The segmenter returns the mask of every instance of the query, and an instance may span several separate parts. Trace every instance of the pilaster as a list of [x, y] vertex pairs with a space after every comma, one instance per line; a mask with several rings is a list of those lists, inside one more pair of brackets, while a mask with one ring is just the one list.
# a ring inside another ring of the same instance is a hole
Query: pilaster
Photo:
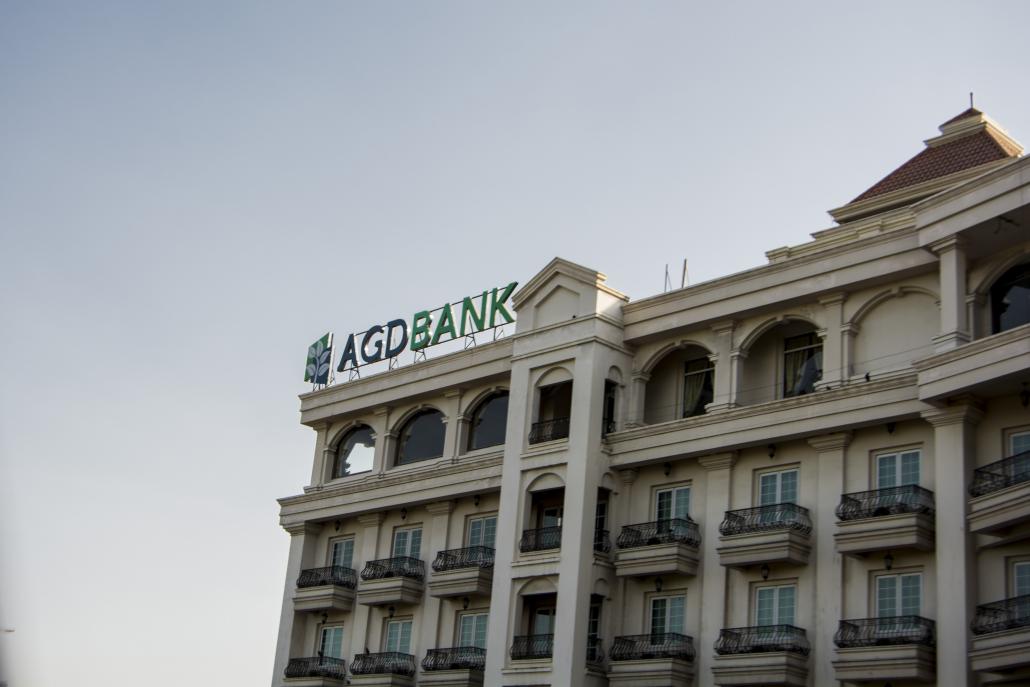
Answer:
[[839, 387], [846, 378], [844, 360], [843, 341], [841, 329], [843, 322], [843, 305], [847, 297], [846, 293], [836, 293], [818, 299], [824, 308], [824, 320], [826, 324], [825, 335], [823, 341], [823, 366], [822, 377], [817, 387], [822, 389]]
[[445, 430], [443, 456], [454, 458], [458, 455], [458, 445], [460, 426], [458, 419], [460, 415], [460, 405], [462, 394], [462, 389], [452, 389], [444, 392], [446, 410], [444, 414]]
[[329, 469], [327, 465], [331, 459], [333, 452], [329, 444], [329, 437], [330, 423], [327, 422], [319, 424], [316, 428], [316, 440], [315, 459], [313, 463], [310, 486], [318, 486], [325, 483], [329, 474]]
[[720, 564], [717, 549], [719, 537], [719, 525], [730, 508], [731, 472], [738, 456], [737, 451], [700, 457], [697, 461], [706, 471], [705, 511], [701, 546], [702, 556], [700, 574], [704, 599], [701, 609], [701, 619], [700, 636], [696, 645], [698, 669], [696, 675], [696, 684], [700, 687], [708, 687], [714, 684], [711, 669], [713, 658], [712, 649], [724, 625], [727, 607], [726, 599], [728, 570]]
[[322, 529], [321, 523], [302, 522], [289, 525], [284, 527], [291, 537], [277, 643], [273, 670], [272, 687], [279, 687], [291, 655], [303, 653], [304, 625], [293, 605], [293, 597], [296, 581], [303, 569], [314, 567], [317, 538]]
[[[449, 548], [448, 538], [451, 516], [456, 504], [452, 499], [440, 502], [430, 503], [424, 507], [431, 517], [429, 525], [428, 537], [424, 536], [423, 541], [429, 543], [421, 555], [426, 564], [427, 575], [433, 575], [430, 564], [438, 552]], [[427, 650], [450, 644], [442, 644], [439, 635], [442, 599], [427, 593], [423, 597], [421, 613], [419, 617], [420, 628], [417, 634], [418, 640], [415, 653], [417, 657], [426, 656]]]
[[629, 397], [629, 404], [626, 424], [626, 428], [640, 427], [644, 425], [644, 413], [647, 383], [650, 379], [650, 374], [640, 371], [632, 372]]
[[965, 243], [961, 237], [951, 236], [930, 245], [930, 249], [938, 258], [939, 264], [941, 332], [934, 340], [936, 353], [953, 349], [971, 340], [967, 312], [967, 265]]
[[706, 406], [706, 411], [710, 412], [732, 408], [736, 405], [737, 381], [737, 375], [735, 369], [737, 363], [733, 356], [733, 333], [736, 325], [734, 321], [716, 323], [712, 328], [716, 342], [715, 351], [708, 357], [714, 364], [713, 383], [713, 402]]

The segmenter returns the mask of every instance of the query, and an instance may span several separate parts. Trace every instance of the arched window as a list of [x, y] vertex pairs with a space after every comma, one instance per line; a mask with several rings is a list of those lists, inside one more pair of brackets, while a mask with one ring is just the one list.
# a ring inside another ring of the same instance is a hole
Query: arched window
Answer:
[[508, 400], [509, 395], [506, 390], [492, 395], [477, 406], [470, 421], [467, 450], [474, 450], [503, 444], [505, 441]]
[[409, 419], [399, 432], [399, 442], [396, 462], [398, 465], [437, 458], [443, 455], [445, 428], [442, 413], [436, 410], [429, 409], [421, 411]]
[[992, 333], [996, 334], [1030, 322], [1030, 263], [1025, 263], [1011, 268], [1001, 276], [991, 289]]
[[374, 451], [374, 436], [371, 427], [363, 425], [350, 430], [337, 445], [336, 455], [332, 475], [332, 480], [338, 478], [353, 474], [372, 470]]

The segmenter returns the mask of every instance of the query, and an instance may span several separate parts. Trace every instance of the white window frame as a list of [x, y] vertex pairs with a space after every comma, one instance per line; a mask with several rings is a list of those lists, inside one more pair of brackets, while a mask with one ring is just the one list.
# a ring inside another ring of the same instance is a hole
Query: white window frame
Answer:
[[[496, 544], [497, 522], [498, 517], [496, 513], [492, 514], [478, 514], [468, 518], [466, 525], [465, 540], [467, 546], [487, 546], [494, 549]], [[473, 523], [482, 522], [483, 542], [476, 544], [472, 543], [472, 533]], [[493, 519], [494, 525], [494, 541], [489, 545], [485, 543], [485, 535], [486, 521]]]
[[[487, 609], [478, 609], [460, 613], [455, 628], [456, 633], [455, 642], [455, 646], [460, 647], [477, 647], [485, 650], [488, 624], [489, 620], [489, 613]], [[463, 626], [468, 618], [472, 620], [472, 643], [467, 643], [462, 640], [463, 631]], [[482, 639], [483, 643], [482, 647], [476, 644], [476, 625], [479, 621], [478, 618], [483, 618], [484, 628]]]
[[1020, 592], [1017, 586], [1019, 571], [1026, 570], [1026, 575], [1030, 578], [1030, 559], [1024, 558], [1013, 560], [1010, 566], [1010, 582], [1009, 587], [1011, 597], [1030, 595], [1030, 580], [1027, 583], [1027, 588]]
[[[681, 518], [685, 519], [689, 517], [689, 513], [691, 506], [691, 484], [666, 487], [665, 486], [655, 489], [654, 498], [654, 507], [653, 511], [655, 520], [657, 521]], [[665, 493], [670, 494], [670, 518], [663, 518], [660, 515], [660, 503], [661, 495]], [[677, 494], [684, 490], [687, 494], [687, 513], [676, 513], [676, 504], [678, 503]]]
[[683, 591], [651, 595], [648, 601], [647, 610], [647, 626], [648, 634], [654, 634], [655, 602], [660, 601], [665, 601], [665, 608], [663, 622], [664, 630], [662, 634], [666, 634], [678, 631], [673, 629], [672, 600], [682, 600], [682, 616], [680, 620], [681, 629], [677, 633], [686, 635], [687, 609], [687, 591]]
[[1015, 449], [1015, 438], [1030, 437], [1030, 427], [1021, 427], [1008, 430], [1006, 433], [1005, 448], [1007, 457], [1011, 457], [1017, 455], [1018, 452]]
[[[774, 590], [773, 622], [769, 625], [778, 625], [785, 624], [796, 625], [798, 614], [798, 586], [796, 582], [780, 582], [768, 584], [755, 585], [752, 597], [753, 601], [752, 613], [754, 626], [762, 626], [759, 621], [759, 596], [763, 591]], [[781, 621], [781, 610], [780, 606], [781, 590], [789, 588], [793, 590], [793, 605], [791, 623], [785, 623]]]
[[[756, 473], [755, 486], [755, 502], [757, 506], [768, 505], [773, 505], [781, 503], [797, 503], [800, 499], [801, 484], [800, 481], [800, 467], [796, 465], [788, 467], [782, 467], [761, 471]], [[768, 503], [762, 503], [762, 483], [765, 478], [773, 475], [777, 475], [776, 500]], [[792, 501], [783, 501], [783, 475], [792, 472], [796, 474], [796, 498]]]
[[[318, 643], [317, 654], [327, 657], [344, 659], [345, 646], [344, 644], [346, 636], [343, 623], [322, 626], [318, 634]], [[325, 651], [326, 645], [326, 633], [339, 629], [340, 637], [340, 641], [339, 656], [335, 656]]]
[[334, 561], [334, 552], [337, 545], [343, 545], [350, 541], [351, 547], [351, 555], [349, 564], [343, 566], [353, 569], [354, 553], [356, 544], [354, 535], [348, 535], [330, 540], [327, 556], [327, 567], [336, 565]]
[[[393, 619], [388, 619], [383, 628], [383, 646], [385, 652], [394, 652], [407, 654], [411, 654], [411, 648], [413, 641], [413, 632], [414, 626], [412, 618], [395, 618]], [[408, 627], [408, 642], [403, 651], [400, 645], [403, 634], [403, 629], [399, 630], [398, 639], [398, 646], [391, 648], [390, 643], [390, 628], [395, 625], [401, 628], [406, 624]]]
[[[904, 486], [911, 484], [918, 486], [921, 484], [923, 475], [922, 457], [922, 450], [918, 447], [910, 447], [876, 452], [873, 457], [874, 483], [876, 489]], [[915, 454], [917, 458], [918, 479], [914, 482], [903, 483], [903, 470], [904, 456]], [[894, 458], [895, 462], [894, 467], [893, 484], [881, 486], [881, 459]]]
[[[906, 615], [914, 615], [921, 616], [923, 611], [924, 585], [922, 570], [910, 570], [908, 571], [897, 571], [876, 573], [873, 577], [872, 614], [874, 618], [895, 617]], [[895, 613], [891, 615], [883, 615], [880, 606], [880, 581], [889, 578], [895, 579], [895, 590], [894, 595]], [[904, 613], [904, 591], [903, 578], [913, 578], [918, 578], [919, 606], [915, 613]]]
[[[392, 535], [391, 546], [391, 557], [406, 556], [413, 558], [421, 559], [422, 551], [422, 525], [413, 525], [415, 526], [399, 527], [395, 528]], [[411, 532], [419, 531], [419, 549], [417, 555], [413, 556], [410, 553]], [[400, 553], [397, 552], [397, 538], [399, 534], [407, 531], [408, 535], [406, 541], [406, 549], [410, 552]]]

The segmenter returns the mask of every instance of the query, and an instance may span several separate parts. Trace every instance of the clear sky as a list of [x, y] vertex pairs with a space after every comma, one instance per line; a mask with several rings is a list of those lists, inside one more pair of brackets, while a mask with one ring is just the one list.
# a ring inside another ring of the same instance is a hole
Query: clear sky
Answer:
[[848, 201], [909, 157], [976, 93], [976, 105], [1030, 144], [1026, 2], [505, 2], [55, 2], [4, 0], [0, 16], [0, 628], [0, 676], [16, 687], [208, 684], [245, 687], [269, 684], [289, 540], [278, 526], [276, 497], [298, 493], [309, 478], [315, 435], [297, 422], [306, 346], [329, 328], [342, 334], [513, 280], [524, 282], [557, 254], [607, 273], [611, 285], [638, 299], [662, 291], [664, 266], [689, 258], [693, 283], [764, 263], [764, 252], [833, 225], [825, 211]]

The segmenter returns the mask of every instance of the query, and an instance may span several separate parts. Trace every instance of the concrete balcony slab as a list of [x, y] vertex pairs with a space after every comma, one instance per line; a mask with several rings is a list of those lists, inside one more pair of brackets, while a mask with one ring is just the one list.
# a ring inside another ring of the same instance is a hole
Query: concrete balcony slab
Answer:
[[367, 580], [361, 580], [356, 597], [359, 604], [371, 606], [415, 604], [420, 602], [424, 589], [424, 583], [420, 580], [407, 577], [392, 577], [383, 579]]
[[323, 586], [300, 588], [296, 590], [293, 597], [294, 607], [297, 611], [321, 612], [336, 611], [351, 612], [355, 598], [355, 590], [337, 585], [321, 585]]
[[434, 687], [484, 687], [484, 674], [482, 670], [459, 669], [461, 670], [444, 670], [424, 671], [420, 674], [418, 682], [419, 686]]
[[808, 657], [794, 652], [771, 652], [765, 653], [721, 655], [714, 658], [712, 669], [714, 684], [732, 686], [787, 685], [795, 687], [806, 687], [808, 675]]
[[610, 687], [688, 687], [694, 683], [694, 664], [682, 659], [672, 658], [661, 658], [659, 659], [629, 660], [611, 661], [608, 667], [608, 683]]
[[728, 567], [743, 567], [768, 563], [790, 563], [800, 565], [807, 565], [811, 548], [810, 535], [793, 530], [786, 529], [763, 532], [719, 536], [720, 545], [717, 549], [721, 565]]
[[837, 649], [838, 659], [832, 662], [837, 680], [848, 682], [881, 682], [895, 680], [923, 682], [934, 682], [936, 675], [936, 652], [933, 648], [917, 645], [902, 645], [898, 646], [879, 646], [844, 648]]
[[352, 687], [414, 687], [415, 681], [413, 677], [393, 674], [368, 674], [366, 675], [352, 675], [348, 680], [348, 684]]
[[934, 548], [935, 536], [934, 518], [930, 515], [921, 513], [904, 513], [843, 521], [837, 522], [837, 530], [834, 536], [837, 551], [842, 554], [862, 554], [893, 549], [905, 549], [931, 552]]
[[1005, 674], [1016, 672], [1025, 672], [1030, 678], [1030, 626], [973, 636], [970, 657], [971, 669], [976, 672], [989, 672]]
[[326, 677], [301, 677], [297, 678], [284, 678], [282, 681], [282, 687], [345, 687], [346, 683], [345, 680]]
[[432, 573], [428, 586], [430, 595], [439, 598], [444, 598], [470, 596], [490, 596], [493, 574], [493, 567], [482, 568], [477, 566], [473, 567]]
[[1030, 522], [1030, 481], [1026, 481], [970, 499], [968, 520], [970, 530], [977, 533], [998, 533], [1014, 526]]
[[681, 542], [668, 543], [617, 550], [615, 558], [616, 575], [620, 577], [628, 577], [678, 574], [692, 576], [697, 574], [699, 555], [697, 549]]

